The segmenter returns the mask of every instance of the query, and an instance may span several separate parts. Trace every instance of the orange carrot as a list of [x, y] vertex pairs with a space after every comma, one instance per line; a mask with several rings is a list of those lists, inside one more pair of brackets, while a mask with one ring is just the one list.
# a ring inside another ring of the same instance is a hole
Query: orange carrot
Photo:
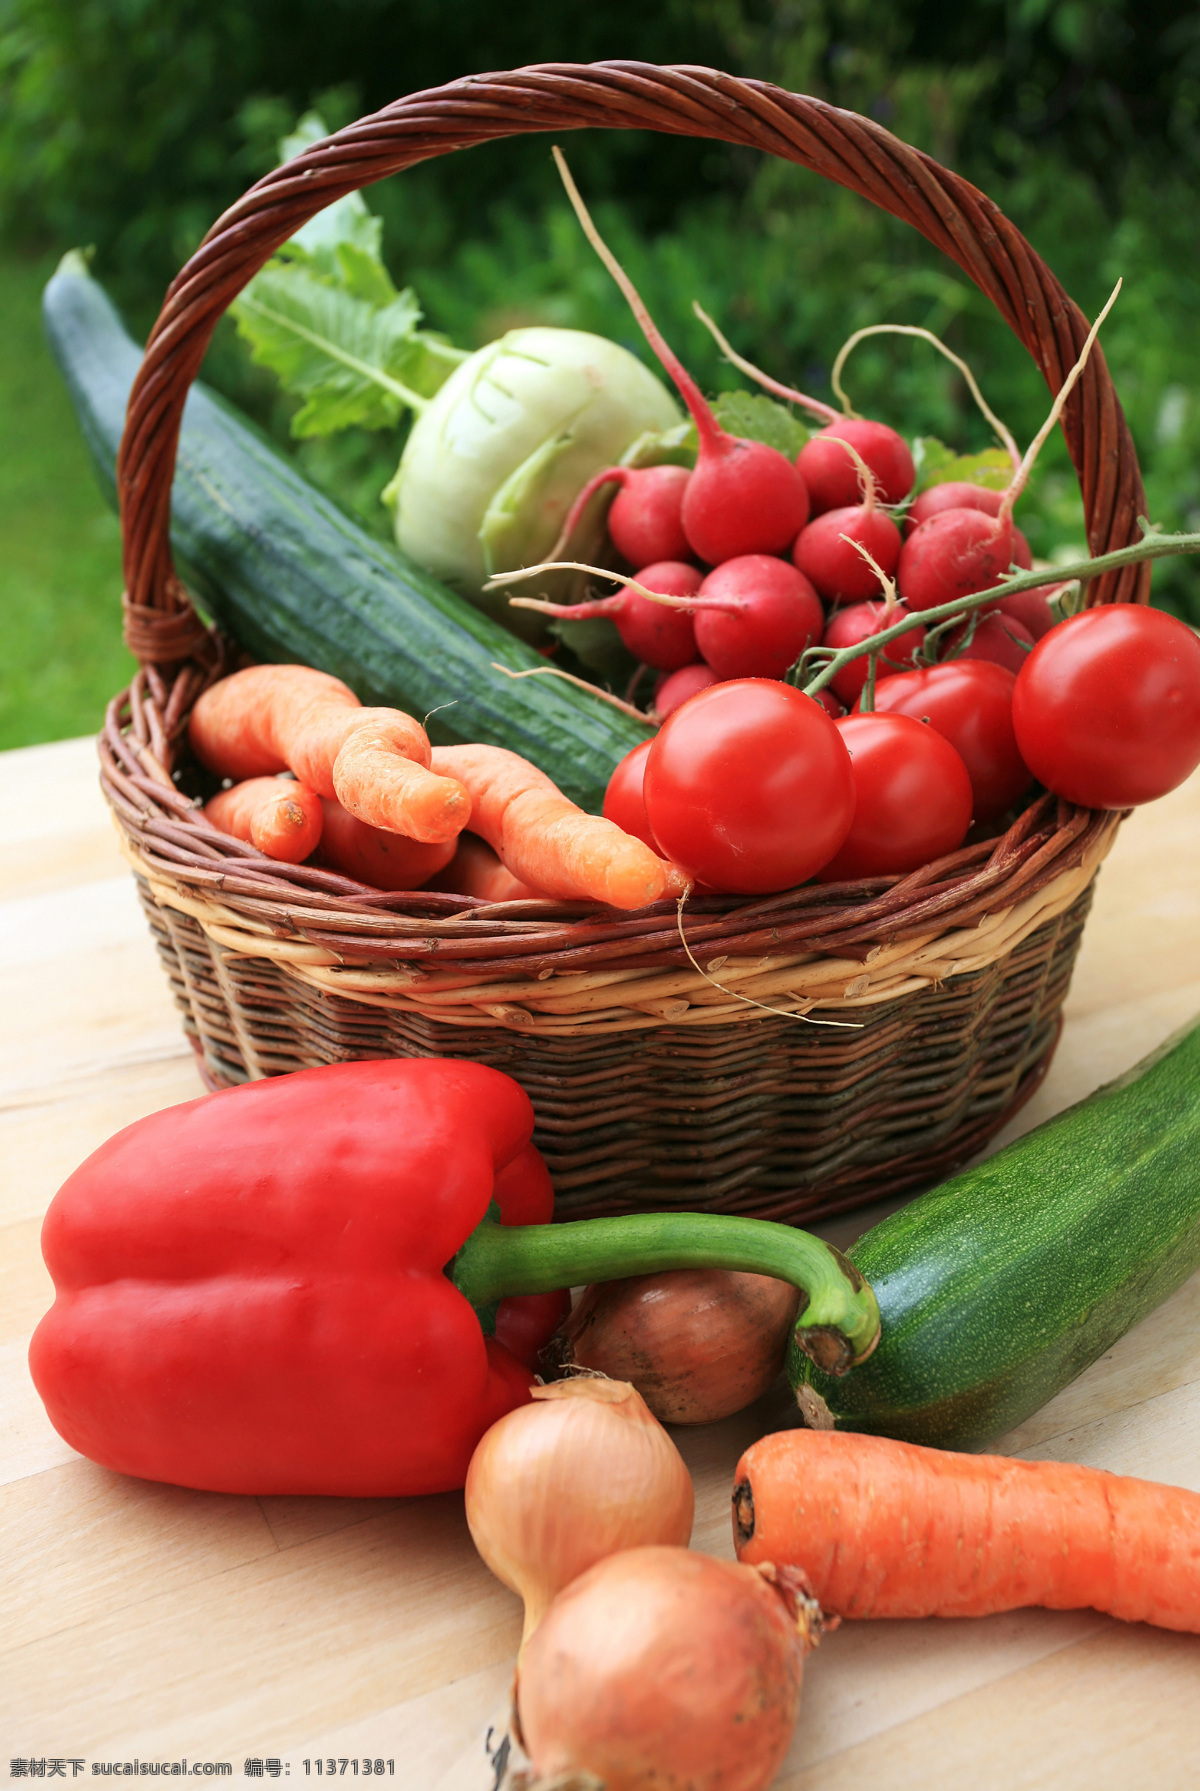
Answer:
[[291, 779], [275, 776], [252, 777], [213, 797], [204, 807], [205, 818], [222, 831], [253, 844], [267, 856], [285, 863], [301, 863], [316, 847], [323, 831], [320, 799], [310, 787]]
[[430, 772], [430, 745], [421, 725], [396, 709], [362, 707], [352, 691], [339, 680], [309, 667], [268, 665], [248, 668], [216, 683], [196, 703], [189, 724], [189, 740], [198, 759], [212, 771], [238, 780], [288, 769], [324, 797], [336, 797], [360, 820], [430, 844], [453, 839], [469, 819], [470, 801], [461, 785]]
[[430, 749], [423, 728], [414, 720], [396, 709], [361, 709], [345, 735], [332, 766], [332, 791], [322, 790], [322, 794], [332, 794], [357, 820], [430, 844], [454, 841], [471, 816], [471, 799], [460, 781], [452, 776], [439, 775], [428, 769]]
[[320, 798], [324, 819], [319, 855], [322, 864], [370, 886], [387, 890], [415, 890], [424, 886], [435, 873], [441, 871], [455, 853], [455, 841], [431, 844], [419, 842], [397, 833], [363, 823], [350, 814], [335, 798]]
[[1125, 1620], [1200, 1633], [1200, 1494], [1066, 1463], [953, 1453], [872, 1436], [796, 1430], [769, 1435], [746, 1451], [736, 1469], [734, 1528], [738, 1557], [749, 1565], [765, 1561], [802, 1567], [823, 1607], [846, 1618], [964, 1617], [1035, 1605], [1057, 1609], [1094, 1608]]
[[535, 899], [546, 899], [544, 893], [524, 883], [507, 870], [491, 847], [475, 833], [464, 831], [459, 837], [453, 858], [433, 880], [432, 886], [442, 891], [469, 896], [490, 903]]
[[434, 748], [432, 762], [434, 771], [464, 783], [472, 804], [472, 828], [484, 838], [513, 876], [557, 899], [593, 899], [623, 910], [635, 910], [661, 898], [667, 889], [667, 866], [644, 844], [606, 819], [586, 814], [561, 793], [549, 777], [520, 756], [505, 749], [481, 744]]

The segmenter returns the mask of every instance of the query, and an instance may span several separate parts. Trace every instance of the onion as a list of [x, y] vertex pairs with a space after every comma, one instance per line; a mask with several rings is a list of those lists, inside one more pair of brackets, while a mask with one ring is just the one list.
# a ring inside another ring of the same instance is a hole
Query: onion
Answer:
[[756, 1575], [738, 1565], [679, 1548], [647, 1547], [612, 1555], [575, 1580], [555, 1599], [525, 1651], [517, 1676], [516, 1706], [521, 1738], [539, 1784], [560, 1783], [558, 1775], [590, 1775], [610, 1791], [760, 1791], [772, 1781], [787, 1750], [798, 1710], [804, 1655], [821, 1635], [820, 1613], [799, 1570], [766, 1566]]
[[652, 1412], [663, 1423], [696, 1424], [710, 1422], [739, 1411], [763, 1393], [782, 1370], [800, 1299], [795, 1286], [770, 1276], [721, 1269], [695, 1269], [633, 1277], [589, 1287], [563, 1324], [559, 1353], [563, 1361], [632, 1382]]
[[677, 1449], [631, 1385], [601, 1378], [581, 1378], [530, 1388], [532, 1402], [510, 1412], [487, 1431], [473, 1454], [465, 1485], [466, 1516], [476, 1548], [492, 1572], [525, 1600], [522, 1652], [555, 1594], [580, 1574], [614, 1552], [650, 1544], [687, 1545], [693, 1525], [694, 1495], [690, 1475]]

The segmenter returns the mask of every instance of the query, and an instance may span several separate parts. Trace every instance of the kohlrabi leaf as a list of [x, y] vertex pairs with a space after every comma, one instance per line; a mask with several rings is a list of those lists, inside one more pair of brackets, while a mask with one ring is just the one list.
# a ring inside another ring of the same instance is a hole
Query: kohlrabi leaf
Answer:
[[666, 464], [680, 464], [689, 468], [694, 467], [698, 445], [695, 426], [689, 419], [662, 431], [647, 431], [637, 437], [621, 457], [620, 465], [636, 468]]
[[1014, 470], [1009, 454], [1001, 448], [992, 448], [975, 455], [957, 455], [936, 437], [921, 437], [914, 442], [914, 458], [917, 470], [917, 492], [922, 491], [936, 485], [953, 481], [971, 482], [989, 489], [1004, 490], [1011, 482]]
[[407, 290], [382, 307], [324, 281], [300, 265], [274, 265], [258, 274], [232, 307], [240, 333], [249, 341], [253, 359], [276, 373], [285, 389], [306, 400], [290, 425], [297, 438], [330, 433], [355, 425], [370, 429], [395, 426], [406, 408], [420, 409], [460, 357], [436, 343], [430, 344], [417, 327], [421, 315], [415, 296]]

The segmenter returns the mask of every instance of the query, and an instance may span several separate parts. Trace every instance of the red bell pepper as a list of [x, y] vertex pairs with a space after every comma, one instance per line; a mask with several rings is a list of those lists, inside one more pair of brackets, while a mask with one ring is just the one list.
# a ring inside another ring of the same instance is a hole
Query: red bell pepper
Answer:
[[533, 1108], [519, 1085], [496, 1070], [458, 1060], [408, 1059], [349, 1063], [244, 1085], [148, 1116], [109, 1140], [71, 1176], [50, 1205], [42, 1241], [57, 1297], [30, 1344], [30, 1370], [56, 1430], [82, 1454], [123, 1473], [222, 1492], [369, 1495], [421, 1494], [461, 1486], [474, 1444], [495, 1419], [527, 1398], [532, 1374], [497, 1337], [536, 1351], [563, 1311], [561, 1289], [578, 1282], [707, 1263], [780, 1275], [806, 1288], [798, 1335], [827, 1368], [844, 1368], [870, 1351], [878, 1334], [878, 1308], [855, 1270], [828, 1245], [788, 1228], [740, 1218], [676, 1213], [549, 1225], [550, 1181], [531, 1140]]

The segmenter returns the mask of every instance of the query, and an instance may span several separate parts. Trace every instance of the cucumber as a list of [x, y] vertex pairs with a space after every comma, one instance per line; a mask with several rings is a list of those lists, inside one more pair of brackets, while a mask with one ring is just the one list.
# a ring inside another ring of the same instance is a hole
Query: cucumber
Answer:
[[792, 1346], [788, 1368], [806, 1422], [955, 1448], [984, 1445], [1038, 1409], [1182, 1284], [1200, 1263], [1200, 1024], [1198, 1018], [1124, 1076], [964, 1173], [921, 1197], [866, 1233], [848, 1253], [878, 1296], [882, 1338], [873, 1356], [840, 1381], [824, 1375]]
[[[552, 677], [512, 680], [492, 668], [494, 660], [518, 672], [546, 666], [544, 658], [383, 542], [374, 539], [317, 489], [251, 425], [199, 384], [188, 396], [172, 496], [171, 541], [181, 572], [208, 615], [259, 660], [306, 663], [342, 678], [365, 703], [395, 706], [428, 720], [429, 737], [438, 743], [484, 742], [508, 748], [539, 764], [580, 807], [598, 813], [611, 771], [625, 753], [647, 738], [647, 729], [598, 697]], [[46, 288], [42, 307], [50, 343], [68, 387], [103, 490], [116, 508], [115, 466], [129, 392], [142, 355], [79, 256], [69, 256]]]

